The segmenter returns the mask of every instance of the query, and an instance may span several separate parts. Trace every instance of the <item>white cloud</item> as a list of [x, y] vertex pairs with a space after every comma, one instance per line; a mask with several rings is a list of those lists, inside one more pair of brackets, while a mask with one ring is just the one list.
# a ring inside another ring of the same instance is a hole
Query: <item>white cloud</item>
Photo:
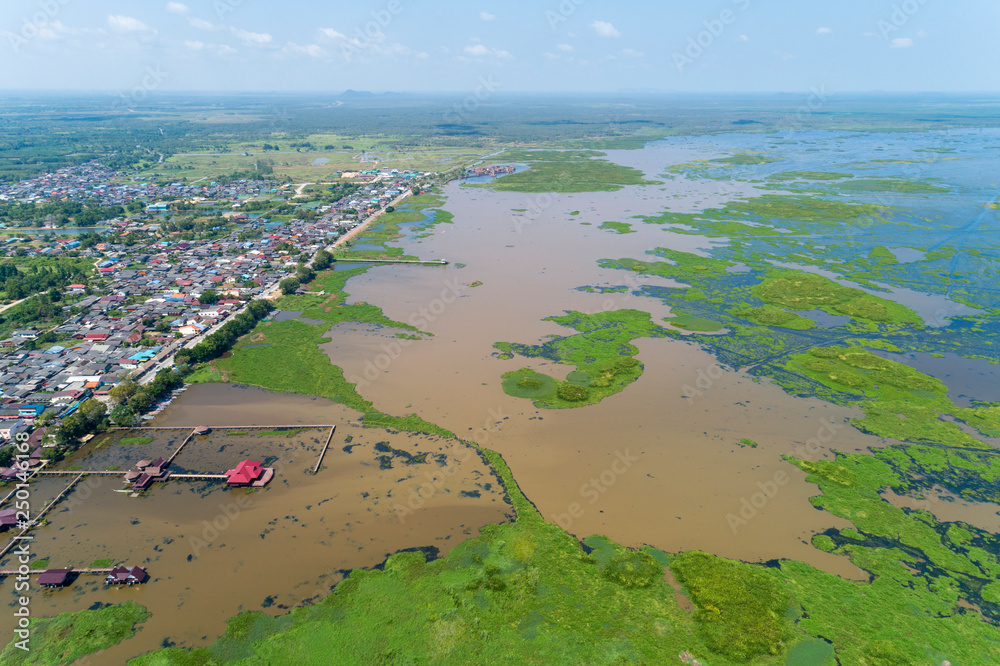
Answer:
[[108, 25], [113, 29], [120, 32], [153, 32], [151, 28], [137, 19], [121, 15], [109, 15], [107, 18]]
[[827, 27], [821, 27], [817, 29], [816, 34], [823, 35], [832, 34], [833, 30], [831, 28]]
[[500, 49], [491, 49], [482, 44], [478, 43], [465, 47], [464, 51], [466, 55], [478, 58], [482, 58], [491, 55], [498, 58], [511, 58], [513, 57], [508, 51]]
[[927, 38], [929, 35], [927, 31], [923, 30], [919, 30], [916, 34], [917, 37], [923, 39], [923, 38]]
[[486, 11], [481, 11], [480, 16], [481, 20], [486, 21], [492, 21], [496, 20], [496, 16], [493, 14]]
[[643, 53], [634, 49], [626, 48], [621, 51], [621, 55], [631, 58], [639, 58], [643, 57]]
[[255, 33], [243, 30], [232, 28], [232, 31], [235, 36], [248, 45], [262, 46], [270, 43], [273, 39], [271, 35], [266, 33]]
[[566, 44], [558, 44], [557, 47], [560, 50], [564, 52], [572, 52], [575, 50], [573, 46]]
[[742, 42], [749, 42], [750, 38], [745, 34], [741, 34], [738, 39]]
[[892, 40], [890, 44], [890, 48], [910, 48], [915, 44], [911, 38], [897, 38]]
[[56, 19], [49, 23], [38, 25], [38, 37], [45, 40], [54, 41], [68, 35], [76, 34], [80, 31], [69, 28]]
[[599, 36], [607, 38], [616, 38], [621, 37], [621, 33], [618, 30], [612, 23], [598, 20], [590, 24], [591, 26]]
[[223, 56], [235, 54], [239, 51], [228, 45], [220, 44], [205, 43], [201, 41], [185, 41], [184, 44], [186, 48], [196, 52], [209, 51], [214, 52], [218, 55]]
[[305, 55], [316, 58], [321, 58], [326, 56], [327, 54], [323, 48], [316, 44], [301, 45], [290, 42], [286, 46], [285, 50], [292, 53]]
[[328, 38], [333, 40], [337, 40], [346, 39], [346, 36], [339, 32], [331, 28], [321, 28], [320, 30], [321, 34]]
[[168, 2], [166, 8], [168, 12], [180, 15], [184, 15], [188, 14], [190, 10], [188, 6], [178, 2]]
[[219, 28], [210, 22], [206, 20], [195, 17], [189, 17], [188, 21], [191, 26], [197, 29], [204, 30], [215, 30]]

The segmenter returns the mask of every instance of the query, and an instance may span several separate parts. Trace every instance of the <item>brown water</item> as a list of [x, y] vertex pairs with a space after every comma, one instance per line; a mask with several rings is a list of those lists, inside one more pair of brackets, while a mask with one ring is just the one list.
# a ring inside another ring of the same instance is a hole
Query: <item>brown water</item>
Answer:
[[[50, 525], [35, 530], [32, 553], [50, 559], [50, 567], [85, 566], [105, 557], [147, 567], [151, 580], [146, 585], [125, 589], [106, 589], [100, 576], [82, 576], [66, 589], [49, 591], [32, 586], [32, 613], [41, 616], [134, 598], [153, 613], [135, 638], [90, 659], [95, 664], [117, 664], [169, 641], [188, 646], [213, 642], [225, 629], [225, 619], [245, 609], [277, 614], [324, 594], [351, 568], [373, 566], [401, 549], [431, 546], [443, 554], [456, 544], [476, 534], [481, 526], [509, 519], [499, 484], [482, 460], [454, 441], [360, 427], [357, 413], [328, 401], [224, 385], [194, 387], [157, 419], [156, 425], [339, 424], [320, 473], [310, 474], [329, 429], [308, 429], [291, 436], [228, 435], [220, 429], [191, 441], [174, 463], [174, 468], [217, 474], [249, 456], [275, 466], [279, 474], [264, 491], [230, 490], [219, 482], [178, 480], [158, 485], [139, 499], [111, 491], [123, 487], [118, 477], [95, 478], [81, 485], [49, 515]], [[107, 446], [97, 451], [85, 450], [71, 463], [99, 468], [120, 462], [125, 470], [138, 458], [169, 453], [187, 433], [168, 430], [143, 447]], [[378, 443], [412, 454], [428, 453], [428, 463], [408, 465], [397, 454], [390, 469], [380, 469]], [[33, 488], [39, 507], [63, 488], [67, 480], [46, 479]], [[0, 632], [12, 632], [12, 616], [0, 615]], [[15, 597], [11, 581], [1, 584], [7, 604]], [[16, 566], [9, 556], [0, 566]], [[426, 497], [411, 496], [422, 488]]]
[[[499, 340], [534, 344], [569, 330], [542, 319], [572, 309], [588, 312], [632, 308], [649, 311], [657, 321], [670, 312], [659, 300], [624, 294], [600, 295], [576, 290], [582, 286], [669, 284], [666, 279], [598, 268], [599, 258], [640, 257], [659, 246], [694, 252], [711, 247], [717, 240], [665, 233], [661, 228], [631, 218], [672, 206], [672, 181], [661, 187], [631, 188], [615, 193], [534, 196], [449, 186], [447, 209], [455, 215], [455, 225], [439, 225], [430, 239], [400, 243], [408, 252], [463, 264], [465, 268], [380, 267], [348, 283], [353, 300], [378, 304], [389, 317], [416, 325], [434, 336], [415, 342], [395, 340], [395, 332], [359, 326], [339, 326], [325, 349], [377, 408], [395, 414], [415, 409], [422, 417], [503, 453], [523, 489], [545, 516], [582, 537], [598, 532], [627, 545], [649, 544], [670, 551], [697, 548], [754, 562], [791, 557], [845, 576], [863, 575], [846, 558], [817, 550], [809, 544], [812, 534], [849, 523], [814, 509], [807, 499], [818, 492], [799, 470], [781, 460], [783, 454], [830, 457], [830, 450], [859, 451], [885, 442], [858, 432], [845, 423], [859, 413], [817, 400], [795, 398], [768, 382], [716, 368], [714, 358], [692, 341], [638, 340], [644, 375], [622, 393], [591, 407], [569, 410], [538, 410], [528, 401], [506, 396], [499, 385], [501, 374], [527, 365], [561, 377], [572, 368], [541, 360], [498, 360], [491, 345]], [[695, 195], [702, 205], [719, 205], [728, 195], [684, 181], [682, 210]], [[636, 233], [617, 235], [596, 228], [606, 220], [632, 222]], [[712, 385], [692, 400], [682, 394], [705, 375]], [[800, 447], [822, 434], [823, 443], [809, 454]], [[737, 445], [743, 436], [760, 443], [756, 449]], [[829, 422], [838, 430], [832, 439], [824, 429]]]

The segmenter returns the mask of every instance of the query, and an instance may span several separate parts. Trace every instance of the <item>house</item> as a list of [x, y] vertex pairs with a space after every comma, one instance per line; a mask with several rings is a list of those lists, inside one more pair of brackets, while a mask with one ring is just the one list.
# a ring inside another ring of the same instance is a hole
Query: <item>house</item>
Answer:
[[[18, 525], [19, 521], [17, 517], [17, 511], [14, 509], [5, 509], [0, 511], [0, 532], [10, 529]], [[20, 470], [16, 467], [14, 467], [15, 475]]]
[[148, 573], [141, 567], [130, 567], [120, 566], [112, 569], [106, 578], [106, 584], [125, 585], [141, 584], [148, 580]]
[[52, 588], [57, 587], [62, 587], [68, 584], [69, 576], [73, 573], [73, 569], [50, 569], [41, 574], [38, 579], [38, 583], [43, 586]]
[[248, 460], [243, 460], [235, 469], [226, 471], [227, 483], [231, 486], [242, 486], [263, 487], [273, 478], [274, 472], [273, 468], [265, 468], [261, 466], [261, 463]]
[[26, 422], [22, 420], [15, 420], [13, 421], [7, 421], [0, 423], [0, 439], [7, 440], [13, 440], [19, 432], [31, 431], [30, 425]]

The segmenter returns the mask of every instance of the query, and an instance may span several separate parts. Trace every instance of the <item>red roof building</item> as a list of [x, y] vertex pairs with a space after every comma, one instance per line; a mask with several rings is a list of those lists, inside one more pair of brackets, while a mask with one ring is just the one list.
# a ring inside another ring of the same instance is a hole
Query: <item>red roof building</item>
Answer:
[[227, 483], [232, 486], [242, 486], [251, 485], [254, 487], [261, 487], [267, 484], [273, 477], [274, 472], [273, 468], [263, 468], [259, 462], [244, 460], [233, 470], [226, 471], [227, 479]]

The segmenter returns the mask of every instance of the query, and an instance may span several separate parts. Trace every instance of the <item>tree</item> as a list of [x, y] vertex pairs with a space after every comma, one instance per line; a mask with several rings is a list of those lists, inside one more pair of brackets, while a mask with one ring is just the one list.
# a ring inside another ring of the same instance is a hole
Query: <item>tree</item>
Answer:
[[208, 289], [202, 293], [198, 300], [200, 304], [207, 305], [212, 305], [216, 303], [220, 300], [220, 297], [216, 291], [211, 289]]
[[296, 277], [300, 283], [300, 285], [309, 283], [315, 280], [316, 274], [312, 269], [304, 265], [301, 265], [297, 268]]
[[128, 378], [119, 383], [108, 392], [115, 405], [120, 405], [127, 402], [140, 388], [139, 384]]
[[84, 422], [84, 425], [88, 430], [96, 428], [104, 419], [107, 413], [107, 409], [105, 404], [95, 399], [89, 399], [81, 404], [78, 413]]
[[279, 283], [279, 287], [284, 295], [291, 295], [295, 293], [301, 285], [301, 283], [299, 279], [295, 277], [291, 277], [283, 280]]
[[331, 266], [334, 261], [334, 258], [332, 254], [326, 250], [320, 250], [316, 255], [312, 264], [312, 269], [315, 271], [321, 271], [326, 270]]
[[120, 404], [111, 411], [110, 418], [116, 425], [124, 427], [134, 426], [136, 420], [136, 415], [126, 404]]

